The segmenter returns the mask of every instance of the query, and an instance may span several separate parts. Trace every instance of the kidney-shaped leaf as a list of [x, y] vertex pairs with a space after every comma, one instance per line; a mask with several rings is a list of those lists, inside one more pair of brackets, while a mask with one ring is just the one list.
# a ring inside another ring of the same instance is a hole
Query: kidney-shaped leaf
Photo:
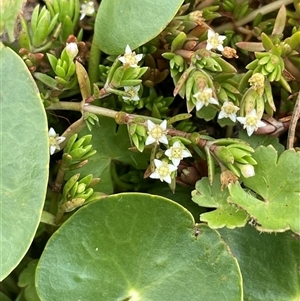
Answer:
[[41, 257], [36, 274], [36, 284], [38, 293], [42, 301], [65, 300], [71, 301], [84, 300], [110, 301], [123, 300], [164, 301], [168, 300], [177, 301], [187, 300], [191, 301], [204, 300], [209, 301], [242, 300], [242, 280], [237, 262], [231, 254], [217, 232], [202, 224], [196, 229], [192, 215], [183, 207], [165, 198], [141, 193], [124, 193], [110, 196], [106, 199], [89, 204], [79, 210], [67, 221], [56, 232], [49, 240]]
[[247, 211], [251, 217], [255, 220], [257, 229], [261, 231], [273, 232], [282, 232], [289, 229], [300, 235], [299, 211], [300, 212], [299, 196], [300, 190], [299, 184], [300, 174], [300, 154], [292, 150], [284, 151], [278, 158], [277, 151], [271, 146], [266, 147], [262, 146], [255, 150], [253, 157], [258, 163], [255, 167], [255, 176], [250, 178], [243, 179], [244, 184], [258, 194], [259, 198], [256, 198], [242, 189], [238, 183], [229, 185], [230, 198], [228, 200]]
[[1, 166], [0, 180], [1, 186], [0, 194], [1, 233], [0, 238], [1, 256], [0, 281], [4, 278], [16, 267], [27, 251], [32, 241], [40, 220], [45, 197], [48, 174], [48, 164], [49, 158], [47, 124], [45, 112], [36, 85], [23, 61], [16, 53], [0, 44], [0, 76], [1, 80], [0, 95], [1, 113], [0, 130], [1, 144], [0, 142]]
[[132, 50], [148, 42], [159, 34], [173, 18], [183, 2], [183, 0], [170, 0], [166, 1], [156, 0], [143, 0], [142, 2], [139, 0], [102, 0], [97, 14], [95, 28], [95, 42], [100, 48], [104, 52], [108, 54], [115, 54], [115, 55], [124, 53], [125, 48], [128, 43]]

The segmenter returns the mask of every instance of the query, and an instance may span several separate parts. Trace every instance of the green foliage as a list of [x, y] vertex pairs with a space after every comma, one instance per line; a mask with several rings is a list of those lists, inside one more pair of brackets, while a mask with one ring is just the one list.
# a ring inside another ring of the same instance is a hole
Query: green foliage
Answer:
[[[95, 177], [99, 177], [101, 180], [93, 189], [104, 192], [108, 194], [114, 192], [112, 174], [111, 176], [113, 162], [118, 162], [131, 165], [136, 168], [140, 169], [144, 169], [147, 167], [148, 155], [141, 153], [133, 152], [127, 149], [130, 147], [130, 141], [126, 126], [117, 126], [113, 119], [101, 117], [99, 122], [101, 127], [94, 126], [91, 132], [87, 130], [83, 130], [79, 135], [92, 134], [93, 138], [93, 148], [98, 152], [89, 160], [89, 164], [80, 169], [81, 175], [93, 174]], [[71, 174], [77, 173], [75, 172]]]
[[[177, 301], [202, 299], [215, 301], [232, 300], [242, 300], [242, 279], [236, 260], [231, 254], [217, 232], [204, 225], [196, 226], [192, 216], [185, 208], [167, 199], [156, 196], [138, 193], [124, 193], [111, 196], [104, 200], [94, 202], [81, 209], [68, 220], [50, 239], [37, 266], [36, 281], [38, 293], [43, 301], [63, 299], [72, 300], [133, 300], [173, 300]], [[46, 285], [50, 282], [51, 286]]]
[[1, 140], [0, 148], [1, 158], [1, 173], [0, 177], [1, 189], [1, 236], [0, 240], [1, 250], [1, 280], [7, 276], [17, 265], [26, 253], [32, 242], [39, 223], [44, 203], [48, 177], [49, 149], [46, 115], [36, 86], [26, 66], [19, 56], [10, 49], [0, 44], [1, 107], [2, 111], [0, 132]]
[[[244, 3], [234, 0], [208, 2], [175, 0], [166, 1], [110, 0], [97, 1], [79, 0], [46, 0], [35, 7], [30, 15], [29, 6], [19, 16], [19, 26], [13, 27], [21, 1], [3, 1], [0, 5], [0, 29], [7, 28], [3, 38], [8, 48], [0, 44], [0, 105], [3, 112], [0, 125], [1, 263], [0, 299], [6, 301], [107, 300], [118, 301], [188, 300], [300, 301], [299, 269], [299, 197], [300, 157], [297, 121], [299, 116], [300, 6], [297, 0], [285, 7], [280, 1]], [[11, 39], [16, 35], [17, 41], [10, 44], [6, 36], [7, 31]], [[45, 111], [51, 128], [48, 133]]]
[[300, 234], [299, 214], [299, 199], [300, 159], [300, 154], [292, 150], [284, 151], [279, 157], [275, 149], [271, 146], [265, 147], [262, 146], [257, 148], [253, 157], [258, 163], [255, 169], [256, 177], [247, 178], [243, 179], [244, 184], [256, 193], [254, 196], [246, 192], [238, 183], [229, 185], [230, 197], [228, 201], [245, 210], [254, 220], [256, 227], [259, 231], [274, 232], [282, 232], [290, 229], [295, 233]]
[[[170, 0], [166, 2], [157, 0], [156, 1], [144, 0], [142, 6], [139, 0], [124, 1], [122, 0], [102, 0], [97, 16], [95, 27], [95, 42], [100, 48], [104, 52], [108, 54], [119, 54], [123, 52], [127, 44], [133, 49], [137, 48], [152, 39], [160, 33], [172, 19], [180, 7], [184, 0]], [[116, 22], [111, 26], [114, 19]], [[148, 24], [145, 28], [144, 24]]]
[[15, 40], [14, 31], [15, 24], [18, 14], [21, 9], [22, 4], [26, 1], [24, 0], [1, 0], [0, 7], [0, 34], [3, 34], [5, 28], [7, 31], [7, 33], [10, 41], [12, 42]]
[[237, 259], [239, 263], [243, 277], [244, 301], [254, 301], [258, 300], [271, 301], [285, 301], [290, 300], [294, 301], [299, 300], [300, 294], [300, 281], [298, 268], [300, 260], [300, 256], [299, 237], [290, 231], [283, 233], [267, 234], [269, 233], [260, 233], [250, 226], [245, 226], [247, 227], [231, 230], [224, 228], [219, 231], [223, 239], [229, 246], [233, 254]]
[[216, 208], [216, 210], [200, 214], [200, 220], [207, 223], [211, 229], [216, 229], [221, 228], [225, 226], [230, 229], [241, 227], [245, 226], [249, 218], [246, 212], [238, 209], [234, 206], [229, 204], [227, 201], [229, 194], [227, 189], [222, 191], [221, 188], [220, 178], [217, 174], [212, 185], [209, 184], [208, 178], [204, 178], [197, 182], [196, 186], [196, 190], [192, 192], [192, 200], [200, 206], [210, 208]]

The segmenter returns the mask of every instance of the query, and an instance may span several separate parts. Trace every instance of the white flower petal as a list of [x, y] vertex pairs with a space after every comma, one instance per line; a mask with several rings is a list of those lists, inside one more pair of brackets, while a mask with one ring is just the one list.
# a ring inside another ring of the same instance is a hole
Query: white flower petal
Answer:
[[169, 143], [167, 138], [166, 135], [161, 136], [158, 140], [160, 142], [164, 144], [168, 144]]
[[171, 179], [170, 175], [168, 175], [164, 177], [163, 176], [163, 180], [169, 184], [171, 184]]
[[220, 52], [224, 51], [224, 49], [223, 45], [219, 44], [217, 47], [217, 50], [221, 51]]
[[125, 50], [125, 54], [128, 55], [132, 54], [132, 51], [129, 45], [127, 43]]
[[166, 131], [167, 127], [167, 120], [166, 120], [162, 121], [162, 123], [160, 125], [161, 129], [164, 131]]
[[153, 130], [156, 126], [155, 123], [154, 124], [151, 120], [147, 120], [147, 126], [149, 131]]
[[155, 179], [160, 179], [160, 176], [158, 172], [157, 171], [156, 169], [149, 177]]
[[154, 163], [157, 168], [161, 167], [163, 165], [163, 161], [156, 159], [154, 159]]
[[222, 110], [222, 111], [219, 112], [218, 119], [228, 118], [227, 117], [227, 113], [224, 113], [226, 112]]
[[49, 130], [48, 135], [54, 137], [56, 136], [56, 134], [55, 130], [51, 127]]
[[257, 124], [257, 127], [262, 127], [266, 126], [266, 124], [260, 120], [259, 120]]
[[208, 30], [207, 35], [208, 39], [209, 39], [215, 35], [215, 32], [213, 30], [209, 29]]
[[255, 130], [255, 127], [254, 126], [244, 126], [244, 129], [246, 127], [246, 129], [248, 136], [251, 136]]
[[184, 158], [191, 157], [192, 156], [190, 152], [188, 150], [184, 149], [182, 151], [182, 157]]
[[145, 145], [149, 145], [157, 141], [153, 138], [153, 137], [149, 135], [146, 139], [145, 144]]
[[178, 158], [172, 158], [171, 160], [174, 166], [178, 166], [179, 165], [181, 160]]
[[53, 155], [56, 149], [56, 146], [51, 145], [50, 148], [50, 155]]
[[235, 113], [231, 113], [231, 115], [230, 113], [228, 117], [234, 122], [236, 122], [236, 114]]
[[198, 101], [196, 103], [196, 110], [198, 111], [204, 106], [204, 102]]
[[219, 101], [214, 98], [212, 96], [209, 102], [209, 103], [218, 105], [219, 103], [217, 102]]
[[57, 137], [57, 139], [56, 139], [58, 144], [61, 144], [64, 140], [65, 142], [66, 137], [60, 136], [61, 137]]
[[117, 58], [124, 64], [126, 64], [126, 60], [124, 56]]

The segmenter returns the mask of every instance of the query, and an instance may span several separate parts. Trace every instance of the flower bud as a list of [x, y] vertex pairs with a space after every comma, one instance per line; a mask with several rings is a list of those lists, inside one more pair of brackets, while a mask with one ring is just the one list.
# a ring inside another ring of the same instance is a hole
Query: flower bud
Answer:
[[255, 175], [254, 167], [252, 165], [248, 164], [242, 165], [244, 164], [236, 164], [239, 168], [242, 174], [245, 178], [247, 178], [251, 177]]
[[66, 51], [66, 52], [71, 62], [77, 55], [78, 53], [78, 47], [76, 43], [74, 42], [70, 42], [72, 43], [67, 43], [66, 48], [65, 47]]

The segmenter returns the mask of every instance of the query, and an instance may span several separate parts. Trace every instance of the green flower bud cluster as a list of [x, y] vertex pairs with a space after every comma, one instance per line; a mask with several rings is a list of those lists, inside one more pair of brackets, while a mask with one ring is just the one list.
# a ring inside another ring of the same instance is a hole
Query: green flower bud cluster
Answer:
[[99, 182], [100, 178], [93, 179], [93, 175], [91, 174], [88, 175], [79, 180], [80, 175], [79, 173], [72, 176], [64, 185], [62, 195], [62, 199], [59, 204], [58, 212], [69, 212], [81, 206], [86, 202], [89, 202], [93, 197], [94, 191], [91, 186]]
[[207, 143], [205, 149], [207, 156], [207, 161], [210, 165], [208, 169], [209, 173], [209, 178], [212, 179], [214, 174], [214, 169], [215, 161], [220, 165], [222, 169], [229, 169], [232, 173], [238, 177], [242, 175], [245, 177], [250, 177], [255, 175], [253, 165], [256, 165], [258, 163], [253, 159], [252, 155], [254, 151], [252, 147], [242, 140], [229, 138], [227, 139], [220, 139]]
[[151, 116], [158, 119], [163, 119], [167, 117], [167, 111], [169, 110], [169, 106], [171, 105], [174, 100], [174, 97], [168, 97], [158, 96], [156, 90], [153, 88], [149, 88], [149, 93], [147, 97], [144, 97], [140, 100], [144, 102], [144, 106], [151, 112]]
[[124, 174], [120, 176], [119, 175], [119, 179], [127, 184], [131, 184], [133, 189], [136, 191], [139, 191], [141, 187], [141, 186], [145, 184], [143, 174], [144, 176], [144, 172], [143, 171], [132, 168]]
[[88, 126], [89, 131], [91, 131], [93, 126], [96, 124], [99, 125], [99, 118], [96, 114], [89, 112], [84, 112], [83, 114], [83, 118], [86, 122], [87, 128]]
[[44, 6], [40, 11], [40, 7], [38, 4], [33, 11], [31, 19], [30, 27], [24, 17], [20, 15], [22, 28], [20, 32], [19, 41], [19, 47], [24, 48], [31, 52], [39, 52], [44, 51], [50, 48], [54, 41], [58, 36], [60, 31], [60, 27], [58, 23], [59, 14], [53, 14]]
[[188, 65], [183, 56], [179, 54], [175, 54], [175, 51], [183, 48], [185, 43], [186, 43], [187, 37], [187, 36], [184, 32], [180, 32], [174, 39], [172, 42], [171, 47], [171, 52], [166, 52], [161, 55], [166, 59], [170, 61], [170, 67], [171, 75], [173, 79], [175, 85], [183, 73], [188, 67]]
[[134, 67], [124, 65], [120, 66], [121, 64], [119, 57], [114, 61], [114, 62], [110, 68], [109, 68], [104, 88], [107, 92], [114, 93], [114, 89], [127, 86], [136, 86], [141, 84], [142, 80], [140, 79], [145, 72], [147, 71], [148, 67], [142, 67], [138, 66]]
[[132, 143], [137, 149], [138, 151], [143, 152], [147, 135], [147, 131], [146, 127], [142, 124], [136, 123], [131, 123], [128, 127], [129, 136]]
[[237, 72], [235, 68], [229, 63], [222, 58], [221, 55], [218, 54], [205, 49], [200, 49], [196, 51], [195, 52], [193, 56], [192, 55], [191, 61], [197, 68], [202, 70], [214, 72], [220, 72], [229, 74], [233, 74]]
[[[259, 73], [254, 73], [248, 81], [252, 87], [245, 91], [242, 98], [240, 102], [240, 116], [245, 116], [249, 114], [255, 108], [258, 118], [261, 119], [265, 110], [269, 116], [272, 116], [274, 111], [277, 111], [274, 103], [272, 90], [270, 82], [267, 77]], [[247, 80], [248, 76], [245, 77]]]
[[239, 84], [236, 80], [232, 79], [232, 74], [221, 73], [214, 76], [214, 84], [216, 91], [218, 99], [222, 104], [226, 101], [230, 101], [234, 103], [235, 104], [239, 104], [239, 99], [240, 101], [241, 96], [240, 92], [238, 88]]
[[176, 124], [175, 128], [180, 131], [186, 132], [187, 133], [191, 133], [195, 131], [197, 127], [194, 125], [192, 121], [188, 120], [183, 120], [181, 121], [177, 124]]
[[78, 77], [74, 76], [76, 72], [76, 68], [75, 64], [73, 60], [77, 56], [78, 52], [78, 48], [76, 42], [71, 42], [73, 43], [68, 43], [62, 52], [60, 57], [58, 60], [54, 55], [47, 53], [47, 55], [48, 59], [52, 68], [56, 75], [55, 80], [60, 84], [67, 87], [72, 86], [77, 83], [77, 78]]
[[75, 169], [81, 167], [87, 163], [88, 161], [87, 159], [94, 155], [97, 151], [92, 148], [92, 145], [90, 144], [91, 138], [92, 140], [92, 135], [86, 135], [78, 139], [77, 140], [78, 134], [73, 134], [69, 139], [67, 145], [64, 149], [64, 153], [62, 157], [62, 164], [61, 168], [64, 170], [68, 170]]
[[79, 0], [53, 0], [49, 1], [45, 1], [47, 7], [51, 14], [52, 19], [56, 15], [58, 15], [58, 21], [60, 22], [61, 26], [60, 38], [62, 42], [66, 42], [70, 35], [74, 35], [77, 24], [79, 20], [80, 8], [80, 4]]
[[249, 3], [247, 2], [243, 2], [239, 3], [238, 4], [236, 0], [224, 0], [226, 1], [222, 1], [222, 7], [223, 7], [225, 11], [233, 13], [234, 16], [237, 20], [242, 18], [250, 12], [249, 7]]

